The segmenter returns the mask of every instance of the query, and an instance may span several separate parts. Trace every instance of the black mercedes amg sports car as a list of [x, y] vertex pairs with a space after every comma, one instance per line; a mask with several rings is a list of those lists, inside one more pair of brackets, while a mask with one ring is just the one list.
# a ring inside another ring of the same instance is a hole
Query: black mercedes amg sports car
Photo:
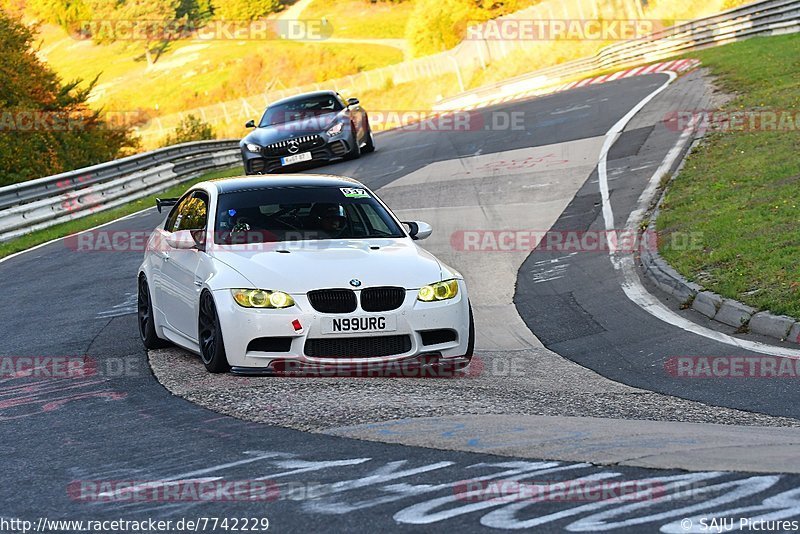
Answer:
[[246, 127], [256, 128], [239, 142], [246, 174], [264, 174], [278, 172], [283, 169], [318, 163], [359, 157], [361, 153], [372, 152], [375, 148], [373, 137], [369, 124], [367, 112], [360, 106], [358, 99], [352, 98], [345, 101], [336, 91], [319, 91], [286, 98], [268, 106], [257, 125], [253, 120], [247, 122]]

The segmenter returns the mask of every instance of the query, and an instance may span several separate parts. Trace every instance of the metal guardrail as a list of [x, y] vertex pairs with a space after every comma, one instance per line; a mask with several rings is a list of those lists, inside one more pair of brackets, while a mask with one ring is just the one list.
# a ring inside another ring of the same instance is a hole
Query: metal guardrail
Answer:
[[235, 149], [238, 145], [236, 140], [227, 140], [219, 141], [213, 140], [179, 144], [72, 171], [6, 186], [0, 188], [0, 210], [22, 203], [41, 199], [61, 192], [111, 180], [129, 173], [159, 164], [217, 151]]
[[73, 171], [11, 185], [0, 188], [0, 242], [61, 223], [115, 207], [146, 196], [195, 177], [210, 170], [234, 166], [241, 162], [237, 140], [223, 140], [185, 143]]
[[461, 93], [437, 103], [434, 110], [443, 111], [460, 109], [500, 95], [546, 88], [598, 72], [658, 61], [692, 51], [737, 41], [758, 35], [772, 35], [800, 31], [800, 0], [764, 0], [728, 10], [712, 16], [697, 19], [670, 27], [647, 36], [606, 46], [593, 56], [575, 60]]

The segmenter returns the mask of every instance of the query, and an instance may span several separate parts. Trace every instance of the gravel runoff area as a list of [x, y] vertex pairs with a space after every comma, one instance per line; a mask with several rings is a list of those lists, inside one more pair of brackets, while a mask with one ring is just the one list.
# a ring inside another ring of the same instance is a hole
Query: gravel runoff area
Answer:
[[476, 361], [461, 376], [452, 378], [395, 378], [247, 377], [231, 375], [212, 375], [206, 372], [199, 358], [181, 349], [169, 348], [149, 352], [149, 361], [156, 378], [173, 394], [214, 411], [241, 419], [309, 431], [323, 431], [338, 427], [408, 418], [480, 414], [576, 416], [780, 427], [800, 427], [798, 420], [717, 407], [633, 388], [607, 379], [544, 349], [476, 354]]

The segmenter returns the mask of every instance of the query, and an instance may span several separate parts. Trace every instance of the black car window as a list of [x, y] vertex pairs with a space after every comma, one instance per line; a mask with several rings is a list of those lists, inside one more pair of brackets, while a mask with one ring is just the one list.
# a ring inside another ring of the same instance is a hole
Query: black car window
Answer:
[[207, 194], [200, 192], [195, 192], [191, 197], [182, 202], [175, 225], [175, 231], [184, 230], [196, 230], [205, 229], [207, 222], [207, 209], [208, 205]]
[[281, 104], [274, 105], [267, 108], [259, 123], [259, 127], [264, 127], [304, 119], [315, 117], [322, 114], [334, 112], [344, 109], [342, 102], [335, 96], [326, 94], [295, 100]]
[[385, 237], [400, 238], [406, 236], [387, 210], [366, 189], [355, 187], [310, 186], [306, 187], [279, 187], [224, 193], [219, 195], [215, 231], [215, 242], [219, 244], [240, 244], [244, 243], [341, 239], [379, 238]]
[[181, 210], [184, 204], [190, 200], [194, 193], [190, 193], [186, 194], [174, 205], [167, 218], [164, 228], [167, 232], [172, 232], [176, 231], [176, 224]]

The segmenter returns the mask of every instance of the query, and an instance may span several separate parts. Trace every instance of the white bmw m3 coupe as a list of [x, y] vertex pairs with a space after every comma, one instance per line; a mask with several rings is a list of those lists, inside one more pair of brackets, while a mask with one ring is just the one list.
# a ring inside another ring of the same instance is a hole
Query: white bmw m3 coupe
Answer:
[[199, 354], [208, 371], [259, 374], [331, 369], [360, 369], [402, 364], [430, 368], [463, 368], [471, 361], [474, 344], [474, 327], [464, 277], [415, 243], [431, 235], [431, 227], [421, 222], [400, 222], [384, 203], [364, 185], [350, 178], [299, 174], [265, 178], [245, 177], [208, 181], [193, 186], [179, 199], [158, 200], [158, 207], [173, 205], [164, 223], [152, 232], [138, 276], [138, 326], [146, 348], [160, 348], [169, 342]]

